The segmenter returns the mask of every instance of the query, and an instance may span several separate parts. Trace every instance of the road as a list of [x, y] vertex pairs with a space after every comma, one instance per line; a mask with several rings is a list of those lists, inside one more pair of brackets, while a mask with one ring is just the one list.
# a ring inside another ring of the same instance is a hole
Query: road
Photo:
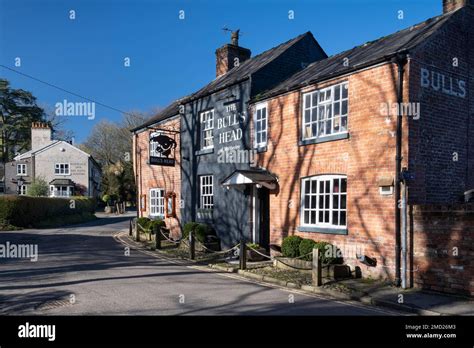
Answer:
[[128, 226], [128, 217], [104, 217], [92, 222], [65, 228], [0, 232], [0, 244], [38, 244], [38, 259], [35, 263], [28, 259], [0, 258], [0, 315], [401, 315], [396, 312], [346, 301], [337, 301], [310, 294], [252, 282], [235, 275], [206, 270], [202, 268], [177, 264], [133, 249], [126, 255], [125, 246], [113, 236]]

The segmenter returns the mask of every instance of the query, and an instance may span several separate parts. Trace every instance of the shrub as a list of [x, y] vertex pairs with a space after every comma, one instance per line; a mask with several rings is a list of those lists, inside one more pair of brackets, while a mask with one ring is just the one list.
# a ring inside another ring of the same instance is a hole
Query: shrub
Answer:
[[183, 228], [183, 238], [187, 238], [188, 237], [190, 232], [195, 230], [195, 229], [199, 223], [193, 222], [189, 222], [185, 224]]
[[0, 198], [0, 224], [9, 224], [20, 227], [38, 226], [43, 221], [52, 218], [57, 218], [62, 216], [77, 215], [84, 213], [89, 213], [93, 214], [95, 211], [96, 203], [94, 199], [85, 197], [54, 198], [44, 197], [13, 196], [4, 196]]
[[107, 204], [108, 207], [109, 204], [111, 199], [110, 195], [106, 194], [105, 193], [102, 197], [102, 201]]
[[195, 232], [195, 236], [198, 241], [202, 243], [204, 243], [206, 239], [206, 236], [211, 235], [216, 235], [215, 231], [212, 227], [208, 225], [203, 223], [190, 222], [186, 224], [185, 225], [183, 229], [183, 238], [187, 238], [188, 237], [190, 232], [193, 231]]
[[148, 229], [148, 226], [151, 220], [149, 218], [145, 217], [140, 217], [138, 218], [137, 219], [137, 223], [145, 229]]
[[249, 248], [256, 249], [258, 250], [260, 247], [260, 245], [255, 243], [248, 243], [245, 245]]
[[298, 257], [299, 255], [299, 246], [302, 240], [303, 240], [301, 237], [297, 236], [289, 236], [285, 238], [284, 237], [282, 244], [282, 252], [283, 256], [288, 257]]
[[300, 244], [299, 247], [299, 252], [300, 256], [307, 255], [307, 256], [301, 258], [304, 260], [311, 261], [312, 259], [312, 251], [315, 246], [317, 243], [311, 239], [303, 239]]
[[36, 178], [28, 188], [28, 194], [29, 196], [40, 197], [44, 197], [48, 196], [49, 192], [49, 187], [44, 178], [39, 177], [37, 178]]
[[155, 226], [158, 226], [158, 228], [162, 227], [166, 227], [166, 225], [164, 221], [160, 219], [156, 219], [158, 220], [150, 220], [147, 225], [147, 227], [152, 233], [153, 231]]
[[341, 257], [337, 257], [337, 255], [334, 255], [334, 250], [338, 251], [337, 250], [333, 245], [327, 242], [317, 242], [315, 246], [317, 248], [320, 250], [320, 258], [322, 263], [325, 264], [339, 264], [343, 261]]

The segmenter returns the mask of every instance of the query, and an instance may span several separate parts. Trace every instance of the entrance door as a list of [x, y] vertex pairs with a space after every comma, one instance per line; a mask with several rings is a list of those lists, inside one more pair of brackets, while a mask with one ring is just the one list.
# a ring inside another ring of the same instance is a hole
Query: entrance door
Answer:
[[252, 219], [253, 223], [252, 236], [252, 242], [258, 244], [262, 247], [268, 250], [269, 248], [269, 190], [266, 188], [259, 188], [255, 185], [253, 185], [252, 190]]

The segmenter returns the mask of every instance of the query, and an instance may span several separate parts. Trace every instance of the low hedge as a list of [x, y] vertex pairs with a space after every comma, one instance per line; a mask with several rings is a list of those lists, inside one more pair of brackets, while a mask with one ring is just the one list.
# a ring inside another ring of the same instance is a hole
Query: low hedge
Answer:
[[[283, 256], [288, 257], [294, 258], [306, 255], [300, 259], [310, 261], [312, 260], [312, 256], [311, 251], [315, 248], [319, 249], [321, 262], [324, 264], [341, 264], [343, 261], [342, 257], [337, 256], [338, 249], [330, 243], [326, 242], [317, 242], [311, 239], [304, 239], [298, 236], [290, 236], [283, 239], [282, 246], [282, 252]], [[336, 255], [333, 253], [336, 252]]]
[[314, 240], [310, 239], [303, 239], [300, 244], [299, 247], [299, 253], [301, 256], [306, 255], [308, 255], [303, 257], [302, 256], [302, 260], [312, 261], [312, 251], [315, 247], [317, 243]]
[[288, 257], [293, 257], [291, 258], [298, 257], [300, 254], [299, 247], [302, 240], [303, 240], [301, 237], [297, 236], [288, 236], [283, 239], [282, 246], [281, 248], [283, 256]]
[[194, 231], [196, 239], [201, 243], [205, 242], [206, 238], [206, 236], [211, 235], [216, 235], [216, 233], [214, 229], [210, 226], [204, 223], [190, 222], [189, 222], [184, 225], [183, 232], [183, 238], [188, 238], [190, 231]]
[[166, 222], [160, 219], [153, 220], [149, 218], [145, 217], [141, 217], [137, 219], [138, 224], [144, 229], [148, 232], [153, 233], [153, 230], [154, 226], [165, 227], [166, 227]]
[[341, 257], [337, 257], [337, 253], [339, 249], [330, 243], [326, 242], [317, 242], [314, 247], [320, 249], [320, 258], [322, 263], [325, 264], [342, 264], [343, 260]]
[[0, 225], [6, 225], [10, 224], [19, 227], [34, 227], [39, 225], [44, 220], [55, 218], [67, 215], [80, 215], [83, 213], [95, 213], [96, 203], [95, 199], [84, 197], [54, 198], [44, 197], [14, 196], [2, 196], [0, 199]]

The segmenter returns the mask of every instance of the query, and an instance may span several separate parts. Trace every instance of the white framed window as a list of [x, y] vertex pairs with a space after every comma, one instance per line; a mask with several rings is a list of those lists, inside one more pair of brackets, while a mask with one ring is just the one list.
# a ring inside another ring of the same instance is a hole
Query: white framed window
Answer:
[[19, 186], [19, 195], [26, 195], [27, 193], [27, 185], [23, 185]]
[[212, 210], [213, 208], [213, 175], [202, 175], [204, 176], [200, 176], [200, 208], [203, 209], [208, 210]]
[[301, 226], [340, 228], [345, 228], [347, 225], [347, 177], [342, 175], [320, 175], [303, 179], [301, 189]]
[[331, 135], [347, 133], [348, 111], [348, 82], [335, 85], [326, 88], [303, 94], [302, 139], [311, 139], [320, 138]]
[[254, 130], [255, 146], [256, 148], [261, 147], [265, 147], [267, 144], [267, 137], [268, 131], [267, 133], [268, 124], [267, 107], [267, 103], [261, 103], [256, 105], [256, 108], [254, 118]]
[[50, 196], [53, 197], [68, 197], [72, 196], [73, 192], [73, 187], [71, 186], [60, 186], [50, 185]]
[[25, 164], [17, 164], [17, 175], [20, 176], [26, 176], [27, 174], [27, 165]]
[[165, 213], [165, 190], [160, 188], [153, 188], [155, 189], [150, 189], [150, 196], [149, 194], [150, 200], [150, 216], [153, 216], [164, 217]]
[[214, 147], [213, 139], [214, 133], [214, 110], [208, 110], [200, 114], [201, 136], [201, 149], [210, 149]]
[[69, 163], [56, 163], [55, 166], [55, 174], [58, 175], [70, 175], [70, 168]]

